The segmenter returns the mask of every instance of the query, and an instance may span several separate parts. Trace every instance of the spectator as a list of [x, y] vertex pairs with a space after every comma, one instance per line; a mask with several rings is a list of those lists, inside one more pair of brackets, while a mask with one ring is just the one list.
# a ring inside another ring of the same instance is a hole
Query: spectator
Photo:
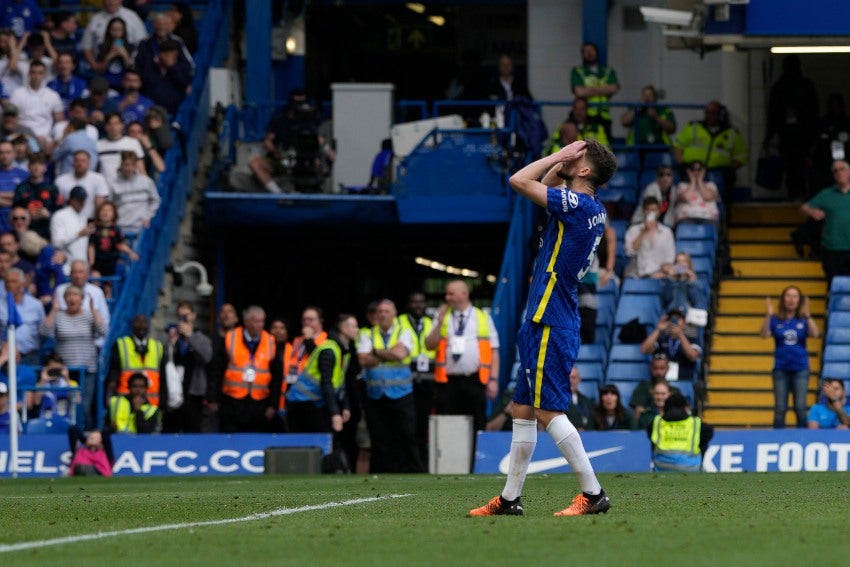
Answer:
[[594, 417], [595, 429], [600, 431], [617, 430], [629, 430], [634, 428], [631, 416], [623, 406], [619, 390], [615, 384], [604, 384], [600, 389], [600, 400], [598, 405], [594, 409]]
[[[846, 198], [850, 190], [850, 164], [844, 160], [833, 161], [832, 170], [835, 184], [820, 191], [817, 195], [801, 206], [802, 212], [815, 221], [824, 221], [821, 243], [821, 263], [828, 282], [836, 275], [850, 275], [850, 199]], [[0, 144], [0, 159], [4, 153]]]
[[96, 171], [99, 161], [96, 141], [92, 139], [89, 128], [97, 130], [83, 119], [78, 117], [73, 117], [66, 123], [60, 143], [53, 153], [53, 157], [55, 165], [55, 173], [56, 177], [70, 174], [74, 169], [74, 157], [77, 152], [84, 152], [91, 157], [88, 162], [88, 171]]
[[82, 290], [83, 298], [81, 309], [88, 312], [93, 306], [108, 328], [111, 320], [111, 316], [107, 302], [103, 293], [102, 289], [93, 283], [88, 281], [91, 275], [88, 263], [84, 260], [73, 260], [70, 265], [70, 282], [61, 284], [56, 287], [54, 298], [54, 303], [58, 304], [60, 311], [67, 308], [64, 297], [65, 290], [71, 286], [76, 286]]
[[[39, 299], [45, 307], [45, 309], [49, 309], [56, 286], [64, 283], [67, 279], [64, 273], [64, 265], [66, 258], [64, 252], [57, 252], [48, 242], [33, 231], [25, 229], [21, 232], [17, 232], [19, 221], [12, 220], [16, 227], [16, 232], [19, 236], [22, 257], [33, 264], [35, 271], [33, 295]], [[27, 214], [27, 210], [20, 208], [14, 208], [12, 214], [13, 220], [17, 216]]]
[[10, 267], [16, 268], [20, 270], [24, 273], [24, 284], [23, 289], [29, 292], [33, 283], [35, 272], [35, 268], [33, 264], [27, 260], [20, 257], [19, 252], [20, 247], [17, 233], [12, 232], [0, 233], [0, 249], [9, 254], [9, 258], [11, 263]]
[[135, 153], [126, 150], [121, 152], [121, 163], [119, 174], [112, 184], [112, 199], [117, 209], [117, 223], [120, 230], [124, 231], [137, 232], [150, 226], [150, 222], [155, 216], [159, 208], [161, 200], [157, 187], [151, 178], [138, 172], [137, 157]]
[[124, 72], [133, 65], [133, 59], [131, 53], [135, 50], [135, 45], [129, 41], [125, 23], [120, 17], [115, 17], [108, 22], [104, 39], [97, 47], [95, 61], [92, 67], [94, 72], [104, 77], [112, 89], [121, 90]]
[[59, 12], [54, 12], [52, 16], [53, 25], [49, 32], [49, 43], [58, 54], [68, 53], [73, 55], [76, 62], [77, 46], [76, 36], [79, 24], [75, 13], [67, 11], [61, 11]]
[[810, 185], [812, 190], [830, 185], [833, 181], [833, 176], [830, 172], [830, 167], [835, 160], [848, 160], [850, 156], [850, 119], [845, 112], [843, 95], [834, 91], [827, 99], [826, 113], [819, 120], [816, 131], [816, 139], [812, 154], [812, 162], [810, 170], [812, 178]]
[[[620, 89], [616, 72], [612, 68], [600, 65], [598, 48], [593, 42], [585, 42], [581, 47], [582, 65], [574, 67], [571, 72], [571, 86], [573, 94], [577, 97], [585, 98], [592, 105], [588, 110], [588, 116], [603, 125], [608, 140], [611, 136], [611, 120], [610, 111], [607, 103]], [[564, 146], [569, 144], [565, 141]]]
[[641, 90], [640, 101], [643, 105], [636, 108], [630, 108], [621, 116], [621, 124], [629, 130], [626, 140], [628, 145], [662, 145], [669, 146], [671, 142], [670, 135], [676, 131], [676, 120], [672, 110], [664, 106], [657, 105], [658, 94], [654, 86], [648, 85]]
[[73, 393], [65, 388], [79, 388], [77, 381], [71, 379], [68, 369], [60, 355], [54, 352], [49, 355], [44, 362], [35, 386], [39, 388], [56, 388], [56, 390], [36, 391], [27, 391], [25, 395], [28, 419], [40, 418], [47, 419], [55, 417], [70, 419], [72, 415], [72, 406], [82, 402], [78, 393]]
[[[31, 228], [40, 236], [46, 239], [50, 238], [49, 226], [51, 215], [61, 207], [62, 203], [57, 187], [46, 179], [47, 166], [45, 154], [38, 152], [29, 156], [29, 177], [18, 185], [15, 190], [12, 202], [13, 207], [24, 207], [31, 216]], [[14, 224], [15, 218], [13, 213], [10, 218], [13, 228], [18, 232]]]
[[138, 43], [138, 47], [135, 57], [135, 68], [141, 75], [144, 82], [144, 77], [158, 67], [157, 59], [163, 43], [170, 40], [176, 42], [178, 51], [177, 55], [176, 72], [185, 74], [190, 77], [194, 72], [194, 62], [182, 39], [173, 32], [175, 25], [174, 20], [165, 13], [157, 13], [152, 16], [153, 33]]
[[487, 400], [496, 400], [499, 387], [499, 338], [491, 316], [471, 303], [469, 286], [464, 280], [455, 280], [447, 283], [445, 295], [446, 303], [441, 305], [434, 319], [434, 326], [424, 342], [428, 349], [437, 349], [435, 361], [435, 388], [437, 413], [441, 415], [470, 415], [473, 419], [473, 431], [483, 430], [486, 423], [486, 410]]
[[773, 138], [777, 137], [787, 195], [791, 199], [808, 197], [807, 183], [808, 179], [807, 164], [811, 162], [812, 148], [816, 135], [819, 116], [819, 99], [814, 83], [803, 75], [799, 55], [791, 54], [784, 57], [782, 63], [782, 73], [770, 90], [767, 118], [767, 127], [763, 147], [767, 147]]
[[664, 403], [662, 415], [656, 415], [647, 430], [652, 446], [652, 463], [654, 472], [701, 472], [702, 456], [706, 450], [714, 432], [713, 427], [702, 422], [701, 418], [692, 416], [686, 400], [681, 394], [671, 394]]
[[20, 123], [34, 132], [41, 148], [49, 153], [54, 148], [51, 133], [54, 121], [61, 121], [64, 117], [64, 105], [58, 94], [53, 90], [47, 87], [45, 80], [46, 74], [46, 67], [42, 61], [32, 61], [29, 67], [29, 79], [28, 84], [15, 90], [10, 97], [10, 102], [18, 108], [20, 115]]
[[684, 252], [678, 252], [674, 263], [665, 265], [661, 268], [665, 275], [662, 284], [661, 300], [664, 311], [679, 310], [686, 313], [689, 308], [706, 309], [708, 305], [702, 285], [698, 281], [690, 255]]
[[[578, 430], [582, 431], [596, 429], [596, 424], [594, 416], [595, 408], [595, 404], [594, 400], [582, 394], [579, 388], [582, 379], [579, 370], [577, 366], [573, 366], [569, 376], [571, 387], [571, 398], [570, 405], [566, 412], [567, 417]], [[510, 415], [508, 422], [512, 421]]]
[[[675, 192], [674, 187], [674, 175], [672, 167], [665, 165], [661, 165], [656, 170], [656, 178], [644, 188], [641, 198], [641, 204], [648, 197], [652, 197], [656, 199], [659, 205], [658, 216], [658, 220], [668, 226], [673, 226], [673, 214], [670, 207], [673, 196]], [[631, 218], [630, 225], [639, 224], [644, 222], [643, 207], [637, 207], [634, 212]]]
[[672, 393], [672, 388], [669, 382], [665, 379], [659, 379], [653, 385], [651, 389], [652, 405], [647, 408], [641, 415], [637, 423], [637, 428], [641, 430], [647, 430], [652, 424], [656, 416], [662, 415], [665, 403]]
[[28, 33], [37, 33], [43, 26], [45, 22], [44, 16], [38, 2], [34, 0], [6, 0], [0, 13], [0, 27], [11, 29], [11, 31], [17, 38], [21, 38]]
[[[70, 134], [68, 127], [71, 120], [76, 118], [84, 124], [84, 130], [92, 141], [93, 145], [92, 155], [96, 155], [96, 143], [100, 136], [98, 128], [88, 123], [88, 113], [86, 100], [79, 98], [75, 98], [70, 103], [68, 107], [68, 119], [55, 123], [52, 134], [53, 139], [61, 146], [64, 137]], [[56, 159], [56, 154], [59, 150], [54, 151], [53, 158]]]
[[[40, 365], [40, 348], [39, 327], [45, 318], [44, 306], [40, 302], [26, 292], [26, 280], [24, 272], [18, 268], [11, 268], [6, 271], [5, 278], [5, 287], [6, 293], [12, 296], [17, 310], [22, 321], [15, 329], [16, 348], [20, 364], [35, 366]], [[2, 328], [6, 329], [9, 319], [8, 306], [6, 301], [1, 301], [0, 306], [0, 321], [2, 321]]]
[[92, 217], [83, 210], [89, 193], [81, 186], [74, 186], [68, 196], [68, 205], [52, 215], [50, 223], [51, 243], [56, 250], [64, 252], [68, 261], [79, 260], [87, 261], [88, 251], [88, 237], [95, 232], [95, 226]]
[[122, 95], [117, 98], [116, 102], [124, 124], [129, 124], [135, 121], [143, 121], [147, 112], [154, 104], [151, 99], [141, 94], [142, 81], [141, 76], [138, 71], [131, 69], [126, 69], [123, 75], [122, 82]]
[[16, 188], [22, 183], [27, 180], [29, 176], [29, 172], [19, 168], [14, 165], [14, 148], [10, 141], [0, 141], [0, 232], [8, 232], [12, 229], [9, 219], [10, 209], [13, 201]]
[[415, 435], [415, 413], [409, 357], [414, 348], [413, 337], [409, 330], [397, 323], [395, 303], [387, 299], [379, 301], [377, 312], [377, 323], [368, 335], [361, 335], [357, 350], [360, 363], [365, 370], [367, 424], [371, 441], [370, 473], [400, 472], [405, 473], [424, 472]]
[[653, 354], [662, 353], [668, 356], [670, 368], [667, 375], [668, 380], [695, 380], [699, 377], [696, 364], [702, 353], [701, 346], [690, 340], [685, 334], [685, 314], [679, 310], [674, 309], [661, 316], [656, 327], [642, 343], [640, 349], [642, 354]]
[[31, 129], [21, 124], [19, 118], [19, 111], [16, 106], [7, 102], [3, 105], [2, 128], [2, 139], [11, 141], [23, 135], [27, 140], [32, 151], [41, 151], [35, 134]]
[[148, 35], [145, 25], [136, 13], [122, 6], [120, 0], [103, 0], [103, 9], [92, 15], [86, 28], [80, 46], [87, 62], [92, 69], [96, 68], [96, 59], [97, 47], [105, 41], [109, 24], [114, 18], [121, 18], [126, 25], [127, 41], [132, 45], [137, 45]]
[[15, 156], [14, 161], [15, 166], [22, 169], [28, 169], [29, 165], [29, 145], [25, 136], [20, 135], [10, 141], [12, 141]]
[[595, 118], [591, 118], [588, 113], [589, 108], [587, 99], [579, 97], [574, 99], [571, 111], [567, 118], [552, 135], [546, 154], [552, 154], [573, 142], [579, 140], [595, 139], [605, 146], [609, 146], [609, 138], [602, 123]]
[[210, 395], [215, 396], [208, 407], [213, 412], [218, 411], [221, 433], [254, 432], [266, 432], [271, 430], [277, 418], [282, 380], [282, 369], [276, 364], [272, 364], [275, 358], [275, 340], [263, 329], [265, 322], [265, 311], [259, 306], [250, 306], [243, 311], [244, 325], [227, 332], [223, 340], [219, 341], [214, 350], [209, 377], [213, 382]]
[[238, 315], [234, 306], [230, 303], [226, 303], [221, 306], [217, 317], [218, 323], [218, 336], [223, 339], [227, 333], [238, 325], [239, 321]]
[[828, 377], [823, 379], [821, 386], [822, 398], [809, 409], [808, 420], [808, 429], [850, 429], [850, 406], [847, 402], [845, 386], [843, 380]]
[[[122, 253], [128, 255], [131, 261], [138, 261], [138, 256], [128, 243], [122, 231], [117, 225], [117, 211], [114, 203], [106, 201], [98, 205], [95, 222], [95, 232], [89, 236], [88, 253], [88, 258], [92, 271], [92, 276], [97, 278], [112, 276], [116, 274], [118, 262]], [[105, 297], [111, 298], [112, 288], [110, 282], [104, 282]]]
[[165, 108], [169, 114], [174, 115], [191, 88], [194, 70], [190, 67], [180, 64], [179, 57], [182, 45], [176, 40], [168, 39], [159, 44], [159, 52], [156, 58], [154, 66], [140, 71], [143, 84], [142, 92], [157, 104]]
[[131, 335], [124, 336], [117, 339], [112, 350], [108, 380], [106, 387], [107, 395], [126, 395], [130, 393], [128, 380], [133, 374], [142, 373], [147, 377], [147, 398], [151, 404], [159, 407], [167, 401], [168, 394], [167, 383], [160, 374], [164, 351], [162, 343], [156, 339], [149, 337], [149, 318], [142, 314], [138, 314], [133, 317], [131, 324]]
[[641, 224], [631, 225], [626, 232], [624, 242], [626, 256], [632, 258], [625, 271], [625, 277], [642, 277], [659, 278], [664, 277], [663, 266], [675, 262], [675, 242], [674, 235], [671, 229], [660, 222], [659, 217], [660, 206], [657, 199], [653, 197], [646, 197], [642, 204], [644, 220]]
[[677, 134], [673, 143], [675, 160], [681, 164], [689, 164], [697, 161], [703, 164], [709, 169], [719, 169], [723, 174], [725, 190], [728, 194], [723, 197], [723, 201], [730, 201], [729, 196], [735, 184], [735, 171], [747, 162], [747, 148], [742, 134], [730, 125], [725, 108], [718, 101], [711, 101], [704, 107], [704, 120], [688, 122]]
[[[648, 380], [643, 380], [638, 383], [632, 394], [629, 404], [633, 411], [634, 422], [639, 423], [642, 415], [653, 406], [653, 394], [654, 386], [660, 382], [666, 382], [666, 377], [669, 371], [669, 363], [667, 355], [662, 353], [658, 353], [653, 356], [649, 365], [650, 377]], [[669, 388], [671, 392], [679, 392], [679, 390], [671, 386]]]
[[128, 136], [139, 140], [145, 153], [144, 165], [146, 169], [155, 180], [165, 169], [164, 154], [174, 143], [169, 129], [165, 126], [166, 114], [165, 110], [160, 107], [155, 106], [146, 113], [144, 124], [137, 122], [128, 123], [126, 132]]
[[349, 314], [341, 314], [338, 319], [336, 329], [329, 334], [329, 339], [311, 353], [304, 371], [298, 375], [298, 380], [287, 389], [287, 419], [290, 432], [297, 433], [322, 432], [338, 434], [351, 416], [345, 385], [345, 376], [351, 354], [355, 349], [354, 343], [359, 331], [356, 318]]
[[784, 289], [780, 297], [778, 308], [778, 315], [774, 315], [771, 297], [766, 298], [766, 314], [760, 332], [762, 338], [772, 337], [775, 341], [773, 376], [775, 405], [773, 424], [774, 428], [785, 428], [789, 392], [793, 395], [793, 406], [799, 428], [805, 427], [808, 389], [810, 370], [807, 345], [808, 337], [817, 338], [820, 333], [817, 325], [810, 315], [808, 299], [797, 286], [789, 286]]
[[715, 182], [705, 180], [706, 170], [703, 163], [696, 161], [689, 164], [687, 168], [688, 182], [683, 181], [678, 184], [673, 199], [673, 211], [671, 225], [684, 221], [713, 224], [717, 227], [720, 216], [720, 210], [718, 205], [719, 195]]
[[146, 175], [144, 164], [145, 153], [139, 141], [124, 134], [124, 124], [119, 113], [110, 113], [105, 118], [105, 123], [104, 127], [106, 135], [98, 140], [97, 146], [100, 163], [99, 170], [111, 188], [118, 176], [122, 158], [122, 152], [132, 152], [139, 158], [135, 163], [140, 174]]
[[162, 411], [147, 398], [148, 382], [147, 376], [142, 373], [134, 373], [128, 379], [129, 393], [125, 395], [112, 395], [109, 400], [109, 429], [115, 433], [138, 434], [150, 434], [159, 433], [162, 429]]
[[89, 82], [89, 95], [85, 99], [88, 121], [97, 128], [100, 136], [105, 135], [104, 124], [105, 118], [109, 113], [118, 113], [118, 106], [113, 96], [110, 95], [109, 84], [106, 79], [100, 76], [93, 76]]
[[49, 36], [46, 31], [33, 33], [28, 35], [26, 41], [26, 47], [29, 53], [29, 59], [30, 65], [35, 61], [41, 61], [45, 66], [46, 72], [44, 82], [45, 85], [55, 77], [54, 70], [54, 66], [57, 55], [49, 41]]
[[[168, 408], [163, 421], [163, 433], [200, 433], [203, 417], [203, 407], [208, 398], [208, 379], [206, 369], [213, 357], [213, 347], [211, 339], [195, 327], [197, 316], [191, 302], [179, 302], [177, 309], [178, 324], [168, 327], [162, 368], [159, 373], [170, 382]], [[179, 392], [179, 396], [174, 396], [174, 392]]]
[[[286, 366], [288, 372], [286, 378], [287, 383], [293, 383], [297, 380], [297, 376], [304, 371], [310, 355], [314, 349], [328, 339], [328, 333], [323, 330], [323, 315], [320, 308], [313, 306], [307, 306], [302, 313], [302, 334], [292, 341], [292, 353], [289, 362]], [[220, 316], [225, 313], [223, 305]], [[233, 319], [228, 312], [227, 317]], [[225, 322], [221, 321], [223, 326]]]
[[427, 337], [433, 329], [433, 320], [425, 314], [426, 300], [424, 293], [415, 292], [408, 295], [407, 311], [399, 316], [398, 320], [401, 326], [409, 330], [414, 340], [415, 352], [411, 356], [410, 366], [413, 380], [413, 392], [416, 411], [416, 436], [422, 462], [427, 462], [428, 454], [429, 420], [435, 406], [434, 374], [436, 351], [427, 349], [425, 342]]
[[2, 94], [2, 98], [7, 98], [14, 90], [23, 85], [24, 73], [27, 71], [26, 56], [23, 52], [24, 42], [19, 42], [8, 28], [0, 28], [0, 94]]
[[70, 433], [77, 429], [70, 429], [69, 434], [71, 441], [72, 459], [68, 471], [70, 476], [100, 476], [109, 477], [113, 476], [112, 467], [112, 459], [105, 446], [105, 437], [101, 431], [93, 430], [82, 436], [83, 447], [79, 447], [77, 438]]
[[70, 193], [73, 188], [80, 187], [85, 190], [85, 201], [83, 211], [87, 219], [93, 219], [95, 210], [99, 205], [110, 197], [111, 191], [103, 175], [91, 169], [92, 158], [87, 150], [76, 150], [72, 155], [72, 170], [57, 177], [55, 183], [61, 196], [66, 202], [70, 202]]
[[179, 37], [184, 42], [186, 50], [191, 54], [197, 52], [198, 42], [198, 37], [191, 5], [186, 2], [173, 2], [167, 12], [172, 21], [173, 27], [172, 35]]

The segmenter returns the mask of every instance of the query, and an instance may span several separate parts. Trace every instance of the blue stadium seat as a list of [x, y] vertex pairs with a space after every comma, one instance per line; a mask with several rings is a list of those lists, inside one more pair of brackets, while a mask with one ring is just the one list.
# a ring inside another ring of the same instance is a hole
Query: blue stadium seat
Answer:
[[824, 350], [823, 357], [823, 363], [834, 362], [850, 362], [850, 345], [843, 345], [827, 344]]
[[670, 383], [671, 387], [678, 389], [682, 395], [687, 399], [688, 405], [692, 408], [694, 408], [694, 403], [695, 395], [694, 386], [692, 382], [688, 381], [672, 381]]
[[628, 404], [639, 382], [637, 381], [612, 381], [614, 382], [607, 382], [616, 386], [620, 394], [620, 400], [626, 411], [630, 411]]
[[599, 388], [600, 382], [594, 380], [586, 381], [582, 377], [582, 381], [579, 385], [579, 392], [584, 395], [592, 399], [594, 403], [598, 403], [599, 399]]
[[621, 171], [626, 170], [638, 170], [640, 167], [640, 161], [637, 152], [628, 150], [614, 152], [617, 162], [617, 169]]
[[715, 183], [717, 187], [720, 198], [724, 195], [725, 182], [722, 171], [717, 169], [709, 169], [706, 171], [705, 180], [706, 182], [710, 181]]
[[597, 297], [606, 296], [611, 296], [615, 298], [619, 296], [620, 290], [614, 278], [608, 280], [608, 284], [603, 287], [598, 285], [596, 291]]
[[713, 281], [714, 263], [710, 257], [698, 256], [696, 257], [692, 257], [692, 261], [695, 273], [696, 273], [698, 278], [707, 282]]
[[656, 325], [661, 312], [660, 297], [651, 295], [628, 295], [624, 294], [618, 303], [617, 310], [615, 316], [615, 325], [619, 326], [624, 325], [636, 317], [642, 323], [649, 325]]
[[718, 237], [715, 225], [697, 223], [681, 222], [676, 226], [675, 237], [676, 242], [687, 240], [707, 240], [716, 243]]
[[612, 362], [608, 366], [606, 373], [606, 383], [614, 381], [638, 382], [649, 379], [649, 368], [646, 362]]
[[641, 294], [656, 295], [660, 295], [662, 288], [662, 280], [649, 278], [627, 278], [623, 280], [622, 290], [622, 294], [625, 295]]
[[607, 329], [608, 332], [610, 332], [614, 325], [614, 313], [607, 309], [599, 309], [597, 312], [596, 323], [597, 327], [601, 327]]
[[716, 246], [714, 242], [699, 240], [686, 240], [682, 241], [677, 241], [676, 244], [677, 252], [687, 252], [692, 258], [701, 256], [713, 259], [715, 258]]
[[665, 151], [659, 152], [649, 152], [644, 155], [643, 164], [644, 169], [653, 170], [661, 165], [674, 166], [675, 162], [672, 153]]
[[601, 383], [605, 377], [602, 364], [598, 362], [578, 362], [574, 364], [578, 369], [583, 382], [586, 380], [594, 382]]
[[647, 365], [651, 357], [651, 355], [640, 353], [640, 345], [634, 344], [616, 344], [611, 347], [609, 355], [609, 360], [612, 362], [639, 362]]
[[821, 370], [821, 378], [834, 378], [846, 380], [850, 380], [850, 362], [823, 362]]
[[832, 327], [827, 330], [825, 341], [826, 345], [835, 344], [845, 345], [844, 344], [850, 345], [850, 328], [844, 327]]
[[833, 312], [829, 313], [827, 321], [827, 328], [850, 328], [850, 312], [844, 311], [840, 311], [838, 312]]
[[615, 202], [628, 201], [633, 202], [634, 200], [633, 195], [631, 195], [632, 198], [627, 197], [626, 193], [634, 193], [630, 190], [619, 188], [601, 188], [596, 191], [596, 195], [601, 202]]
[[612, 178], [608, 181], [607, 186], [609, 188], [630, 188], [636, 191], [638, 186], [638, 177], [636, 171], [617, 171]]
[[850, 293], [850, 276], [835, 276], [832, 281], [829, 288], [829, 294], [842, 293], [846, 294]]
[[850, 311], [850, 294], [836, 293], [830, 296], [828, 307], [828, 312]]
[[62, 418], [54, 418], [46, 419], [39, 418], [28, 420], [24, 425], [26, 434], [66, 434], [71, 425], [69, 420]]
[[607, 350], [602, 345], [596, 344], [582, 344], [580, 346], [577, 361], [582, 362], [600, 362], [604, 367], [607, 363]]
[[596, 328], [595, 333], [594, 343], [601, 345], [606, 349], [610, 348], [611, 343], [612, 327], [608, 326], [601, 326], [597, 324]]
[[[628, 220], [624, 219], [612, 219], [608, 221], [609, 226], [614, 229], [617, 236], [618, 244], [624, 242], [624, 237], [629, 225]], [[620, 248], [618, 245], [618, 249]]]

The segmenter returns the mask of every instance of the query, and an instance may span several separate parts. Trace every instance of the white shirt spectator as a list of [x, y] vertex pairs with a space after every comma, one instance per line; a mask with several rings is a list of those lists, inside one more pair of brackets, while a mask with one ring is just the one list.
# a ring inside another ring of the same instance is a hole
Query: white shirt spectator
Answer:
[[[463, 324], [462, 333], [464, 345], [464, 349], [458, 360], [454, 359], [449, 349], [446, 358], [446, 372], [450, 375], [467, 375], [479, 373], [480, 364], [480, 354], [478, 342], [478, 318], [474, 310], [474, 306], [470, 304], [464, 311], [452, 311], [447, 331], [449, 337], [456, 334], [460, 331], [460, 314], [463, 313]], [[485, 312], [491, 346], [494, 351], [499, 349], [499, 337], [490, 313]], [[437, 316], [433, 322], [437, 325]]]
[[109, 21], [116, 17], [120, 18], [125, 21], [128, 41], [134, 46], [144, 39], [148, 34], [145, 24], [135, 12], [125, 7], [121, 6], [118, 10], [112, 13], [102, 10], [94, 14], [91, 18], [84, 32], [80, 45], [81, 50], [90, 50], [94, 51], [104, 40], [105, 34]]
[[80, 236], [79, 232], [88, 224], [89, 215], [85, 214], [85, 208], [78, 213], [69, 205], [53, 213], [50, 220], [51, 242], [55, 249], [64, 251], [68, 257], [65, 267], [66, 274], [70, 268], [70, 262], [74, 260], [88, 260], [88, 236]]
[[118, 175], [118, 170], [121, 164], [121, 151], [133, 151], [142, 163], [145, 156], [143, 148], [139, 140], [125, 135], [116, 140], [110, 140], [107, 138], [102, 138], [97, 141], [98, 156], [100, 161], [98, 169], [105, 179], [111, 189]]
[[19, 109], [20, 124], [29, 128], [38, 136], [50, 138], [52, 131], [54, 116], [55, 112], [64, 114], [64, 106], [58, 94], [44, 85], [37, 90], [33, 90], [28, 84], [20, 87], [13, 92], [9, 101]]
[[670, 228], [663, 224], [657, 222], [655, 232], [647, 235], [641, 240], [639, 248], [635, 250], [633, 244], [644, 229], [644, 223], [630, 226], [626, 232], [624, 245], [627, 256], [633, 258], [625, 271], [625, 277], [649, 277], [658, 272], [664, 264], [672, 264], [675, 260], [676, 251], [674, 234]]
[[4, 57], [0, 58], [0, 81], [4, 92], [8, 95], [12, 93], [17, 89], [25, 84], [25, 78], [28, 74], [29, 67], [29, 63], [26, 59], [26, 55], [22, 53], [17, 65], [17, 70], [10, 70], [8, 66], [9, 62], [9, 57]]
[[[80, 178], [76, 177], [73, 171], [63, 174], [56, 178], [55, 184], [64, 202], [67, 202], [71, 191], [76, 186], [81, 186], [87, 191], [87, 198], [81, 214], [84, 214], [86, 219], [95, 217], [95, 203], [98, 197], [109, 199], [111, 192], [110, 188], [103, 176], [100, 173], [88, 171], [84, 177]], [[86, 259], [85, 255], [82, 259]]]

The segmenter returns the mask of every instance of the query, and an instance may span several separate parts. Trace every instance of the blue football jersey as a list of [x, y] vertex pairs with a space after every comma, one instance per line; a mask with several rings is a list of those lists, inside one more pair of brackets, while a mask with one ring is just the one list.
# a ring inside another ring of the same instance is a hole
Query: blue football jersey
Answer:
[[605, 209], [596, 197], [571, 191], [567, 188], [548, 188], [548, 204], [547, 209], [550, 214], [542, 234], [538, 253], [534, 266], [527, 307], [527, 320], [552, 326], [578, 328], [580, 324], [578, 308], [578, 284], [590, 268], [603, 235], [606, 219]]

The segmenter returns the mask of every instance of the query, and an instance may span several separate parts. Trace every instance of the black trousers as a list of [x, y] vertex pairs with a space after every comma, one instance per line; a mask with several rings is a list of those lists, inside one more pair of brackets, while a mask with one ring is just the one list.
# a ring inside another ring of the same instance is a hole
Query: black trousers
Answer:
[[415, 404], [416, 421], [415, 424], [415, 434], [422, 464], [428, 462], [429, 428], [429, 417], [433, 413], [435, 406], [435, 398], [433, 374], [429, 374], [430, 378], [417, 378], [414, 373], [413, 386], [413, 392]]
[[424, 471], [415, 435], [415, 407], [413, 393], [395, 400], [384, 396], [377, 400], [367, 397], [365, 406], [367, 422], [371, 443], [370, 473], [419, 473]]
[[448, 375], [448, 382], [435, 384], [436, 393], [437, 411], [438, 415], [471, 415], [473, 419], [474, 432], [484, 430], [486, 426], [486, 386], [480, 382], [478, 373], [467, 375]]
[[839, 275], [850, 275], [850, 250], [828, 250], [824, 248], [821, 251], [821, 261], [828, 283], [832, 281], [833, 277]]
[[222, 396], [220, 403], [219, 416], [219, 432], [224, 433], [263, 433], [272, 432], [274, 423], [265, 418], [265, 410], [268, 405], [267, 400], [255, 400], [249, 397], [242, 399], [237, 399], [227, 396]]
[[293, 402], [287, 401], [287, 422], [290, 433], [331, 433], [330, 415], [326, 406], [318, 407], [312, 402], [308, 401], [298, 402]]
[[200, 433], [203, 414], [203, 396], [186, 395], [182, 406], [176, 409], [171, 409], [164, 412], [162, 433]]

